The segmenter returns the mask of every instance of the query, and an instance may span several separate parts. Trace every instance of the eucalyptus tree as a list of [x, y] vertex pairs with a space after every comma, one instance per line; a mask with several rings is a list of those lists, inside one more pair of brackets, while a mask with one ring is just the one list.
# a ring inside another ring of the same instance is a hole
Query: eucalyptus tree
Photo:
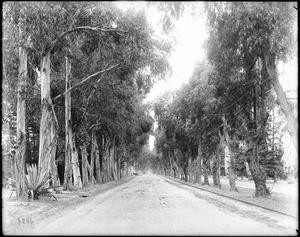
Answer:
[[[28, 49], [31, 43], [31, 35], [26, 32], [26, 20], [25, 22], [27, 11], [19, 8], [18, 4], [11, 3], [7, 3], [4, 7], [4, 18], [5, 22], [4, 26], [7, 33], [5, 37], [7, 41], [11, 37], [17, 37], [10, 43], [4, 42], [4, 46], [8, 51], [11, 46], [19, 48], [18, 62], [19, 62], [18, 68], [17, 97], [16, 112], [17, 110], [16, 118], [17, 116], [16, 135], [17, 148], [16, 151], [16, 156], [14, 160], [14, 164], [13, 171], [16, 184], [17, 197], [25, 197], [26, 193], [27, 193], [25, 179], [25, 167], [26, 145], [26, 95], [28, 71], [27, 67], [28, 55]], [[6, 81], [7, 79], [6, 66], [4, 63], [4, 74]], [[11, 55], [13, 57], [14, 52], [10, 50]], [[12, 59], [10, 56], [8, 59]]]
[[[19, 34], [19, 30], [15, 23], [16, 19], [11, 14], [11, 9], [9, 4], [3, 4], [3, 21], [2, 28], [3, 26], [2, 51], [2, 55], [4, 55], [2, 62], [2, 106], [2, 125], [3, 123], [2, 131], [3, 137], [2, 135], [3, 163], [2, 161], [3, 169], [3, 175], [6, 177], [10, 177], [15, 180], [16, 179], [15, 172], [15, 153], [18, 149], [17, 144], [16, 134], [17, 122], [17, 94], [18, 70], [19, 66], [18, 62], [19, 56], [19, 47], [21, 44]], [[5, 126], [7, 129], [7, 134], [5, 131]]]
[[290, 47], [292, 41], [291, 32], [294, 13], [290, 3], [212, 3], [207, 6], [208, 14], [209, 37], [207, 50], [209, 59], [214, 67], [214, 71], [213, 80], [225, 109], [221, 110], [225, 115], [223, 118], [224, 123], [231, 132], [227, 138], [233, 140], [233, 149], [236, 149], [240, 140], [246, 141], [247, 149], [246, 156], [256, 187], [256, 196], [261, 196], [268, 195], [269, 191], [266, 187], [266, 174], [261, 162], [263, 153], [267, 146], [266, 135], [266, 122], [269, 116], [267, 107], [271, 86], [275, 89], [282, 108], [289, 119], [289, 126], [295, 128], [290, 130], [290, 134], [295, 138], [297, 124], [292, 121], [294, 117], [288, 106], [284, 106], [286, 100], [280, 94], [280, 85], [277, 78], [274, 74], [276, 62], [287, 57]]
[[[86, 44], [82, 49], [87, 56], [92, 49], [93, 53], [87, 57], [86, 71], [94, 67], [104, 66], [105, 62], [114, 61], [121, 62], [115, 71], [104, 77], [100, 76], [95, 83], [84, 85], [81, 93], [75, 98], [77, 106], [75, 107], [79, 117], [84, 118], [79, 123], [81, 131], [86, 134], [92, 133], [92, 129], [96, 132], [94, 136], [101, 137], [102, 142], [99, 143], [101, 147], [100, 158], [102, 163], [101, 167], [104, 178], [102, 180], [113, 179], [114, 173], [111, 169], [115, 165], [113, 156], [109, 157], [107, 155], [112, 147], [117, 150], [137, 153], [134, 149], [137, 139], [141, 141], [146, 138], [142, 134], [148, 132], [139, 133], [141, 123], [149, 124], [147, 117], [146, 110], [141, 103], [142, 100], [148, 92], [153, 82], [151, 77], [163, 77], [168, 68], [167, 62], [165, 56], [168, 51], [169, 46], [152, 37], [152, 31], [145, 17], [145, 12], [136, 12], [132, 10], [124, 13], [118, 12], [115, 8], [115, 13], [118, 17], [113, 23], [118, 26], [124, 26], [128, 32], [124, 37], [113, 35], [106, 39], [101, 40], [96, 44]], [[120, 167], [119, 155], [125, 157], [117, 153], [116, 156], [118, 162], [117, 167]], [[83, 100], [83, 110], [80, 109]], [[95, 176], [99, 176], [98, 170]], [[104, 44], [108, 48], [103, 48]], [[124, 146], [123, 150], [120, 146]]]
[[[13, 20], [22, 22], [24, 35], [30, 35], [30, 44], [27, 48], [29, 59], [29, 73], [34, 82], [29, 89], [33, 96], [28, 97], [30, 103], [34, 103], [38, 97], [42, 96], [41, 115], [35, 110], [34, 116], [23, 116], [32, 119], [29, 127], [31, 131], [36, 123], [40, 122], [40, 129], [34, 129], [40, 136], [39, 147], [39, 179], [42, 180], [50, 172], [55, 175], [55, 167], [54, 162], [59, 160], [62, 154], [62, 143], [59, 143], [57, 148], [58, 139], [62, 140], [64, 123], [59, 122], [64, 114], [62, 98], [71, 91], [77, 92], [72, 94], [73, 105], [71, 109], [71, 128], [75, 133], [84, 134], [83, 138], [90, 132], [89, 128], [94, 125], [104, 127], [103, 133], [99, 133], [104, 139], [97, 139], [105, 142], [105, 139], [112, 140], [110, 150], [118, 143], [127, 146], [127, 139], [129, 144], [138, 142], [143, 143], [147, 140], [147, 135], [143, 135], [136, 131], [141, 127], [145, 128], [149, 122], [145, 113], [138, 116], [138, 110], [142, 110], [141, 101], [152, 85], [154, 77], [163, 77], [168, 67], [165, 57], [171, 47], [166, 44], [153, 38], [151, 29], [145, 17], [145, 12], [137, 12], [130, 10], [125, 14], [115, 8], [109, 3], [77, 3], [73, 2], [61, 3], [26, 3], [21, 10], [20, 3], [11, 3], [7, 8]], [[64, 67], [65, 55], [69, 58], [72, 64], [71, 77], [72, 86], [65, 91], [63, 81], [59, 78], [64, 78], [65, 71]], [[92, 104], [93, 95], [104, 98], [105, 103], [101, 107], [109, 106], [106, 111], [106, 118], [104, 119], [99, 109], [99, 101], [95, 100]], [[112, 159], [114, 152], [110, 152], [111, 160], [106, 164], [110, 166], [111, 177], [115, 175]], [[100, 74], [120, 65], [116, 71], [105, 78]], [[82, 116], [88, 117], [85, 129], [80, 129]], [[74, 135], [72, 141], [74, 145], [83, 137]], [[126, 131], [135, 134], [132, 139], [128, 139]], [[5, 65], [6, 78], [10, 76], [7, 70], [10, 62]], [[93, 177], [92, 164], [89, 168], [91, 180]], [[109, 95], [105, 94], [107, 87], [111, 89]], [[97, 90], [98, 85], [103, 86], [104, 90]], [[97, 169], [101, 166], [95, 159]], [[9, 27], [16, 23], [11, 20]], [[86, 107], [91, 107], [91, 112], [87, 111]], [[84, 111], [77, 110], [81, 105]], [[13, 70], [17, 76], [17, 67]], [[26, 42], [22, 38], [19, 42]], [[33, 137], [29, 141], [36, 141]], [[104, 96], [99, 94], [104, 91]], [[27, 115], [32, 115], [28, 110]], [[108, 79], [108, 82], [100, 84]], [[35, 87], [41, 86], [41, 90]], [[17, 58], [16, 52], [13, 57]], [[106, 100], [105, 96], [111, 97]], [[52, 72], [50, 78], [50, 68]], [[101, 121], [100, 126], [97, 121]]]

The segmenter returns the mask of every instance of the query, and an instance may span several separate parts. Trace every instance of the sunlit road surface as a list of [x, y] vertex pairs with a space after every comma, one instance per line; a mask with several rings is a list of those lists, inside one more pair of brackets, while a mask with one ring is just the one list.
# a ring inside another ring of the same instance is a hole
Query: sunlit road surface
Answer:
[[118, 235], [261, 235], [296, 235], [296, 222], [286, 217], [278, 215], [244, 204], [229, 200], [221, 199], [214, 194], [206, 193], [197, 189], [168, 181], [158, 176], [150, 175], [138, 176], [129, 182], [109, 190], [99, 195], [77, 207], [72, 207], [35, 225], [29, 232], [21, 234], [41, 235]]

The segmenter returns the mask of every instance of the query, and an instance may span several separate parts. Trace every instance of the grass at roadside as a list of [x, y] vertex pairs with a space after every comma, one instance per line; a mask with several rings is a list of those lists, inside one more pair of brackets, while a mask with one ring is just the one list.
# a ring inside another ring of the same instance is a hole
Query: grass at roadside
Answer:
[[[298, 217], [298, 197], [295, 197], [288, 195], [277, 193], [271, 193], [271, 196], [267, 197], [254, 197], [254, 190], [249, 188], [238, 187], [239, 192], [230, 191], [230, 186], [223, 184], [221, 190], [217, 187], [213, 187], [213, 185], [208, 186], [206, 185], [202, 185], [195, 183], [189, 183], [189, 184], [200, 188], [206, 190], [210, 191], [230, 197], [240, 200], [255, 204], [256, 205], [268, 208], [277, 211], [293, 216]], [[178, 181], [180, 180], [167, 176], [165, 177]], [[180, 181], [181, 183], [185, 183], [184, 181]]]
[[10, 191], [6, 189], [2, 189], [2, 229], [4, 234], [8, 234], [15, 231], [17, 229], [30, 228], [30, 226], [35, 224], [39, 221], [55, 214], [71, 206], [74, 207], [112, 188], [116, 187], [133, 179], [136, 176], [134, 176], [102, 184], [98, 184], [90, 185], [80, 190], [72, 192], [64, 192], [61, 194], [54, 194], [58, 200], [58, 202], [53, 199], [55, 198], [47, 197], [40, 197], [40, 199], [32, 202], [23, 202], [17, 201], [15, 197], [9, 200]]

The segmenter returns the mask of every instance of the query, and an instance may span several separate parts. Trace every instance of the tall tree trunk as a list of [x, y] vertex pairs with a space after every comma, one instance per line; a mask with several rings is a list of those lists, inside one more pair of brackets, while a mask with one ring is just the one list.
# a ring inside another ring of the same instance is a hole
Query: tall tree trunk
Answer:
[[208, 173], [209, 159], [207, 158], [204, 162], [203, 171], [204, 169], [204, 181], [203, 185], [208, 185], [209, 187], [210, 183], [209, 185]]
[[119, 153], [121, 152], [118, 152], [117, 155], [117, 173], [118, 179], [121, 179], [121, 165], [120, 158], [120, 154]]
[[111, 154], [110, 143], [108, 147], [107, 145], [107, 160], [106, 158], [107, 163], [106, 168], [107, 166], [107, 180], [108, 182], [112, 180], [111, 177]]
[[97, 140], [97, 138], [94, 130], [93, 129], [92, 136], [92, 141], [93, 139], [91, 155], [93, 160], [95, 161], [96, 175], [96, 179], [97, 183], [101, 183], [102, 182], [101, 177], [101, 170], [100, 163], [99, 150]]
[[114, 136], [112, 143], [111, 152], [110, 152], [111, 168], [111, 177], [112, 179], [110, 180], [114, 180], [116, 179], [115, 166], [115, 138]]
[[250, 155], [248, 155], [247, 161], [249, 165], [249, 168], [253, 178], [255, 185], [255, 195], [256, 197], [263, 196], [267, 196], [271, 194], [266, 186], [266, 174], [265, 172], [260, 165], [258, 160], [257, 151], [257, 145], [253, 144], [252, 143], [252, 148], [248, 151], [250, 151]]
[[104, 138], [106, 137], [103, 134], [102, 139], [102, 179], [103, 183], [108, 182], [110, 179], [109, 172], [110, 154], [110, 140]]
[[13, 155], [12, 151], [13, 143], [12, 126], [12, 122], [11, 118], [9, 118], [8, 125], [8, 132], [9, 136], [8, 147], [8, 151], [11, 151], [8, 154], [9, 163], [10, 171], [10, 176], [8, 177], [12, 177], [12, 179], [16, 180], [15, 169], [15, 155]]
[[129, 175], [129, 167], [127, 162], [124, 164], [126, 164], [125, 168], [126, 166], [126, 177], [130, 176]]
[[81, 146], [80, 146], [82, 161], [82, 181], [83, 187], [89, 186], [88, 185], [89, 181], [88, 172], [88, 160], [87, 155], [88, 155], [86, 146], [85, 144]]
[[168, 156], [170, 165], [170, 169], [172, 174], [170, 175], [173, 176], [175, 179], [176, 177], [176, 171], [175, 170], [173, 158], [171, 156], [171, 152], [168, 152]]
[[230, 155], [230, 167], [229, 176], [230, 190], [238, 192], [238, 190], [236, 186], [235, 179], [236, 179], [235, 168], [236, 164], [235, 163], [235, 155], [232, 148], [232, 143], [230, 138], [229, 135], [227, 122], [225, 117], [224, 114], [222, 118], [223, 122], [224, 132], [225, 138]]
[[51, 134], [53, 135], [52, 139], [53, 143], [53, 150], [51, 154], [51, 174], [53, 178], [52, 183], [54, 186], [60, 185], [60, 181], [57, 168], [56, 160], [57, 142], [58, 140], [57, 125], [56, 123], [53, 123], [51, 127]]
[[51, 167], [51, 158], [54, 151], [55, 143], [53, 140], [56, 134], [51, 134], [56, 131], [52, 129], [54, 125], [55, 121], [57, 121], [54, 113], [52, 101], [50, 94], [50, 53], [49, 51], [42, 57], [41, 72], [41, 102], [42, 114], [40, 122], [40, 138], [39, 149], [38, 176], [39, 174], [38, 183], [42, 182], [49, 174]]
[[220, 168], [222, 159], [222, 154], [224, 151], [225, 144], [224, 143], [224, 137], [221, 133], [221, 131], [222, 130], [218, 129], [218, 134], [220, 142], [219, 143], [217, 147], [216, 156], [216, 166], [214, 167], [216, 171], [216, 182], [214, 182], [214, 186], [218, 186], [220, 188], [222, 187], [220, 178], [221, 172]]
[[[291, 137], [291, 139], [296, 150], [298, 153], [298, 123], [292, 108], [288, 102], [286, 96], [280, 83], [278, 79], [278, 74], [276, 70], [275, 61], [275, 59], [272, 60], [268, 55], [265, 55], [264, 59], [264, 63], [265, 65], [270, 78], [271, 78], [271, 82], [276, 93], [279, 104], [287, 120], [287, 124], [288, 132]], [[298, 159], [296, 159], [296, 168], [298, 165]]]
[[220, 156], [219, 145], [216, 150], [216, 154], [213, 156], [212, 160], [212, 164], [211, 169], [212, 167], [213, 186], [215, 187], [217, 187], [221, 188], [220, 177]]
[[187, 181], [191, 181], [191, 175], [192, 171], [191, 173], [192, 169], [192, 157], [190, 154], [188, 160], [187, 174], [188, 176]]
[[56, 160], [56, 155], [57, 145], [55, 145], [53, 151], [53, 153], [51, 155], [51, 174], [53, 178], [52, 183], [55, 186], [60, 185], [60, 180], [58, 174]]
[[[71, 92], [69, 92], [65, 94], [65, 100], [66, 122], [66, 142], [67, 146], [66, 147], [69, 151], [66, 150], [71, 157], [69, 158], [71, 161], [71, 167], [73, 175], [74, 187], [78, 189], [82, 189], [82, 184], [80, 171], [79, 167], [78, 152], [76, 146], [76, 141], [75, 134], [72, 130], [72, 126], [71, 107]], [[66, 91], [68, 90], [70, 86], [70, 82], [69, 77], [70, 77], [71, 65], [69, 62], [67, 56], [66, 58]], [[70, 166], [67, 167], [70, 168]]]
[[16, 187], [17, 197], [21, 198], [25, 198], [27, 193], [27, 189], [25, 181], [25, 165], [26, 143], [26, 127], [25, 123], [26, 117], [26, 98], [27, 64], [27, 52], [24, 47], [20, 47], [19, 52], [19, 60], [20, 60], [18, 77], [17, 110], [17, 141], [18, 147], [16, 155], [15, 164]]
[[81, 189], [82, 189], [82, 183], [80, 171], [79, 165], [78, 152], [76, 146], [75, 134], [71, 131], [71, 135], [72, 139], [69, 141], [73, 144], [71, 145], [72, 153], [72, 159], [71, 157], [72, 165], [73, 177], [74, 183], [74, 187]]
[[174, 158], [170, 158], [172, 159], [173, 167], [174, 174], [174, 178], [181, 178], [179, 177], [180, 175], [179, 168]]
[[184, 174], [185, 178], [184, 176], [185, 182], [188, 182], [188, 165], [184, 165], [186, 166], [183, 166], [183, 170]]
[[217, 176], [218, 186], [221, 190], [222, 187], [220, 178], [221, 174], [221, 152], [222, 151], [218, 150], [217, 157]]
[[264, 92], [264, 88], [260, 87], [260, 94], [261, 92], [260, 100], [258, 100], [256, 104], [258, 108], [254, 107], [255, 110], [257, 111], [255, 119], [255, 123], [257, 124], [255, 128], [255, 136], [251, 136], [250, 141], [250, 148], [248, 152], [250, 151], [250, 156], [247, 156], [247, 160], [249, 165], [249, 168], [253, 178], [255, 185], [255, 196], [267, 196], [271, 194], [266, 186], [266, 180], [267, 176], [265, 171], [259, 160], [261, 152], [267, 149], [267, 143], [265, 139], [266, 126], [269, 115], [266, 110], [266, 106]]
[[196, 178], [196, 182], [200, 184], [201, 186], [202, 184], [202, 143], [201, 145], [202, 141], [202, 136], [200, 133], [198, 144], [198, 150], [197, 163]]
[[[63, 186], [64, 190], [67, 190], [71, 188], [72, 184], [72, 164], [71, 159], [72, 159], [70, 143], [70, 138], [71, 140], [70, 133], [71, 112], [70, 108], [71, 104], [70, 105], [71, 101], [70, 93], [67, 93], [65, 97], [65, 163], [64, 178], [64, 182]], [[70, 79], [69, 81], [71, 66], [67, 57], [66, 58], [66, 71], [65, 88], [66, 92], [70, 86]]]
[[92, 184], [96, 183], [96, 180], [94, 175], [95, 165], [95, 161], [93, 153], [93, 136], [92, 139], [92, 143], [91, 147], [90, 160], [89, 172], [90, 176], [90, 181]]

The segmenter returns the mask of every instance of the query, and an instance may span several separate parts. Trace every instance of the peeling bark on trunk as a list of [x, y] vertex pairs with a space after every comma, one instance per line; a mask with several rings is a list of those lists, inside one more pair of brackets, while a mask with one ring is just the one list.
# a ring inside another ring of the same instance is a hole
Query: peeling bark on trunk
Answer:
[[50, 52], [48, 52], [42, 57], [41, 72], [41, 102], [42, 114], [40, 122], [40, 136], [39, 151], [38, 174], [39, 178], [38, 179], [39, 184], [43, 180], [49, 175], [51, 164], [51, 160], [52, 154], [54, 150], [55, 145], [53, 140], [54, 134], [52, 134], [53, 130], [50, 128], [53, 128], [55, 120], [56, 119], [52, 109], [53, 107], [52, 100], [50, 94]]
[[227, 123], [225, 116], [222, 117], [223, 122], [224, 132], [226, 142], [229, 150], [230, 156], [230, 167], [229, 176], [230, 190], [238, 192], [235, 181], [236, 177], [235, 170], [235, 155], [232, 148], [232, 144], [231, 140], [229, 136], [228, 130]]
[[[78, 152], [76, 146], [76, 141], [75, 134], [72, 130], [71, 104], [71, 92], [67, 92], [65, 96], [65, 106], [66, 128], [66, 159], [67, 157], [65, 169], [66, 171], [65, 173], [67, 178], [66, 182], [70, 181], [69, 176], [70, 170], [68, 169], [72, 169], [74, 185], [75, 188], [80, 189], [82, 188], [82, 184], [80, 171], [79, 167]], [[70, 76], [71, 66], [68, 60], [68, 58], [66, 58], [66, 92], [70, 86], [70, 82], [69, 78]], [[70, 162], [71, 164], [68, 163]]]
[[19, 52], [19, 58], [20, 62], [19, 69], [18, 81], [17, 108], [17, 139], [18, 147], [15, 160], [15, 166], [16, 190], [18, 198], [25, 198], [27, 193], [27, 189], [25, 181], [25, 165], [26, 143], [26, 127], [25, 123], [26, 115], [26, 104], [25, 100], [26, 96], [26, 92], [27, 70], [27, 53], [26, 48], [20, 47]]
[[81, 145], [83, 146], [80, 146], [82, 161], [82, 181], [83, 187], [89, 186], [88, 185], [89, 181], [88, 172], [88, 163], [87, 154], [88, 156], [86, 145]]

